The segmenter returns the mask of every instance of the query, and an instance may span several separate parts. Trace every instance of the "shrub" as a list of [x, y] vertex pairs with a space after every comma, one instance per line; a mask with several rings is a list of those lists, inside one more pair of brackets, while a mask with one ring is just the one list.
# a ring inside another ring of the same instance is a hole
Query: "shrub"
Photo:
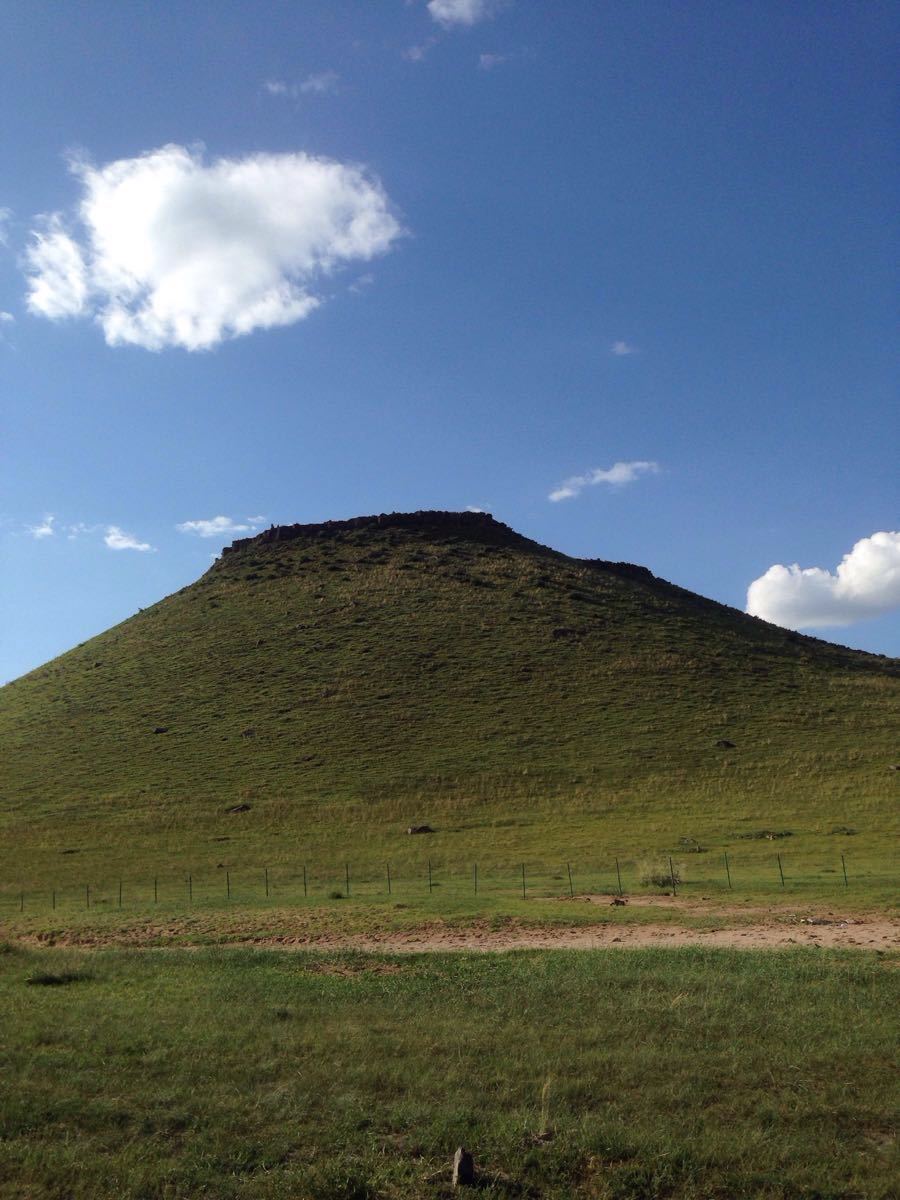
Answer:
[[673, 884], [673, 873], [675, 886], [681, 884], [683, 877], [683, 869], [679, 864], [674, 864], [674, 873], [670, 868], [668, 861], [658, 860], [640, 864], [640, 881], [642, 885], [663, 888], [671, 888]]

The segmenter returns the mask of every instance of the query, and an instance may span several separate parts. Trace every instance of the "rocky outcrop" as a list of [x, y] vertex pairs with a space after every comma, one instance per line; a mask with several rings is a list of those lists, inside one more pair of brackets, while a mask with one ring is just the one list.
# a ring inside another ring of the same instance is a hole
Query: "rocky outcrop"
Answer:
[[301, 539], [312, 540], [338, 536], [349, 531], [398, 529], [410, 531], [458, 534], [481, 540], [518, 544], [530, 541], [506, 525], [496, 520], [488, 513], [458, 512], [434, 510], [422, 510], [410, 513], [379, 514], [312, 524], [274, 525], [254, 537], [239, 539], [223, 549], [223, 556], [243, 552], [248, 548]]

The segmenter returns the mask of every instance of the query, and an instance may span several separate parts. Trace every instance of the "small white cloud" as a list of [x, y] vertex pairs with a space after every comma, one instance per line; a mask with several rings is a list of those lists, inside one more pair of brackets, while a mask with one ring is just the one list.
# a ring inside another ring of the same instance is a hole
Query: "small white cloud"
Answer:
[[429, 38], [423, 43], [410, 46], [402, 51], [402, 56], [410, 62], [420, 62], [424, 60], [437, 41], [435, 38]]
[[368, 289], [375, 282], [375, 277], [373, 273], [367, 272], [358, 277], [353, 283], [349, 285], [349, 290], [354, 293], [358, 294]]
[[336, 91], [339, 83], [339, 77], [336, 72], [330, 70], [309, 74], [299, 85], [300, 94], [328, 94]]
[[209, 519], [199, 519], [186, 521], [175, 526], [180, 533], [190, 534], [204, 538], [225, 537], [244, 532], [255, 530], [264, 521], [264, 517], [247, 518], [245, 523], [235, 521], [223, 514]]
[[481, 514], [486, 513], [488, 510], [482, 507], [473, 505], [466, 506], [465, 511], [470, 513]]
[[629, 356], [637, 353], [636, 347], [622, 340], [619, 340], [614, 342], [610, 348], [610, 353], [615, 356]]
[[361, 168], [299, 153], [261, 154], [206, 163], [200, 150], [171, 145], [135, 158], [120, 160], [99, 168], [78, 161], [71, 166], [82, 187], [79, 234], [69, 233], [58, 215], [44, 219], [26, 256], [30, 276], [29, 309], [51, 319], [90, 313], [99, 324], [109, 345], [132, 344], [156, 351], [173, 345], [199, 351], [259, 329], [292, 324], [309, 315], [321, 302], [314, 290], [316, 283], [349, 262], [367, 262], [389, 250], [402, 232], [381, 186]]
[[596, 468], [583, 475], [570, 477], [549, 494], [549, 500], [556, 502], [575, 497], [586, 487], [601, 484], [606, 484], [616, 487], [633, 482], [643, 474], [658, 473], [660, 467], [656, 462], [639, 460], [627, 462], [617, 462], [608, 469]]
[[12, 217], [12, 210], [6, 207], [0, 207], [0, 246], [8, 246], [8, 231], [7, 226]]
[[329, 70], [320, 72], [312, 73], [299, 82], [288, 83], [281, 80], [266, 80], [262, 87], [269, 95], [296, 100], [302, 95], [323, 95], [336, 92], [341, 78], [336, 72]]
[[34, 539], [44, 539], [55, 535], [55, 517], [51, 514], [46, 514], [42, 522], [36, 525], [26, 526], [26, 530]]
[[775, 624], [791, 628], [845, 626], [865, 618], [880, 615], [900, 606], [900, 532], [875, 532], [857, 542], [833, 572], [818, 567], [802, 568], [797, 564], [787, 566], [775, 564], [749, 585], [747, 597], [747, 612]]
[[7, 324], [14, 323], [15, 319], [12, 313], [0, 310], [0, 324]]
[[494, 15], [501, 5], [500, 0], [428, 0], [427, 8], [434, 21], [446, 28], [459, 26], [470, 27]]
[[481, 70], [489, 71], [502, 64], [508, 61], [509, 56], [495, 53], [483, 53], [479, 55], [478, 65]]
[[155, 550], [149, 543], [141, 542], [133, 535], [123, 531], [119, 526], [109, 525], [104, 538], [105, 545], [114, 551], [130, 550], [146, 552]]

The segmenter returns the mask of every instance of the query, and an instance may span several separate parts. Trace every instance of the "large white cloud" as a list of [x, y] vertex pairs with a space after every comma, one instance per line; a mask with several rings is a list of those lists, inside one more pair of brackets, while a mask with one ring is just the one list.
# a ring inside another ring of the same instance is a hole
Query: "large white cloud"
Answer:
[[900, 605], [900, 532], [876, 532], [869, 537], [861, 539], [842, 560], [834, 573], [820, 567], [802, 568], [798, 565], [774, 565], [749, 585], [746, 612], [776, 624], [791, 628], [844, 626], [865, 618], [883, 614]]
[[197, 351], [257, 329], [290, 324], [307, 316], [321, 302], [314, 289], [319, 281], [347, 262], [366, 261], [387, 251], [402, 232], [380, 184], [359, 167], [298, 153], [256, 155], [207, 163], [199, 150], [171, 144], [138, 157], [119, 160], [98, 168], [79, 161], [71, 166], [83, 189], [76, 221], [67, 223], [58, 213], [41, 220], [26, 256], [30, 280], [28, 305], [32, 312], [53, 319], [90, 313], [99, 322], [110, 345], [129, 343], [155, 350], [174, 345]]
[[427, 7], [430, 14], [435, 21], [445, 27], [460, 26], [471, 26], [493, 15], [499, 6], [500, 0], [429, 0]]
[[595, 468], [583, 475], [570, 477], [550, 493], [548, 497], [551, 501], [556, 502], [576, 497], [586, 487], [603, 483], [614, 486], [620, 486], [633, 482], [642, 474], [659, 472], [659, 467], [656, 462], [639, 460], [627, 462], [617, 462], [610, 468]]

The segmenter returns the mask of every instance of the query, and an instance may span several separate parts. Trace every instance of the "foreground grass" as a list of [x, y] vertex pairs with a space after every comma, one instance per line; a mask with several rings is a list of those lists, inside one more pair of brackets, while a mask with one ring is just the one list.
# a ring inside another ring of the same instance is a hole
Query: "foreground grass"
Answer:
[[898, 1164], [891, 1125], [897, 977], [891, 958], [810, 951], [765, 954], [694, 950], [411, 957], [303, 954], [231, 950], [86, 953], [12, 950], [0, 957], [1, 1197], [298, 1198], [321, 1200], [444, 1195], [452, 1151], [461, 1142], [473, 1149], [487, 1195], [596, 1198], [889, 1197]]

